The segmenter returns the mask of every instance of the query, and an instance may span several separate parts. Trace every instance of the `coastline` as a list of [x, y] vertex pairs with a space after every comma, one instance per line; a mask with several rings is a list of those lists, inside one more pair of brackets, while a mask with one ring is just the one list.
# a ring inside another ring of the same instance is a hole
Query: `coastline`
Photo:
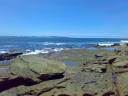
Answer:
[[[11, 87], [3, 89], [1, 86], [0, 91], [1, 91], [0, 95], [3, 96], [3, 94], [22, 94], [22, 96], [29, 95], [31, 94], [35, 96], [46, 96], [52, 95], [59, 96], [64, 96], [61, 94], [65, 94], [67, 96], [73, 96], [73, 94], [76, 94], [76, 96], [113, 96], [118, 93], [122, 95], [119, 96], [121, 96], [127, 95], [127, 91], [128, 87], [123, 84], [127, 83], [127, 64], [128, 58], [126, 57], [127, 55], [127, 50], [128, 46], [126, 45], [117, 45], [119, 46], [103, 47], [104, 46], [98, 47], [100, 46], [96, 47], [95, 46], [96, 50], [82, 49], [77, 48], [75, 49], [62, 50], [49, 53], [42, 53], [29, 55], [25, 55], [17, 56], [17, 58], [27, 56], [24, 58], [29, 58], [33, 60], [37, 57], [37, 62], [39, 62], [38, 59], [40, 58], [48, 60], [54, 60], [51, 62], [56, 61], [62, 62], [66, 65], [66, 69], [64, 70], [63, 77], [60, 77], [59, 79], [55, 79], [56, 76], [59, 77], [59, 73], [57, 76], [56, 74], [54, 78], [45, 77], [50, 78], [45, 81], [41, 81], [37, 83], [35, 83], [30, 86], [22, 85], [18, 85], [14, 87]], [[20, 79], [15, 79], [15, 75], [13, 78], [10, 72], [10, 65], [11, 67], [13, 62], [10, 62], [12, 63], [6, 65], [2, 64], [0, 67], [1, 67], [0, 74], [1, 80], [0, 84], [2, 87], [3, 83], [7, 86], [6, 83], [9, 82], [13, 85], [13, 81], [9, 81], [12, 79], [18, 80]], [[107, 50], [104, 48], [113, 48], [116, 50]], [[111, 63], [113, 64], [111, 67], [110, 62], [111, 60], [115, 60]], [[46, 88], [50, 88], [50, 90], [46, 90], [45, 91]], [[17, 65], [19, 61], [17, 61], [16, 65]], [[39, 87], [43, 85], [45, 86], [43, 87]], [[117, 90], [113, 90], [114, 87]], [[15, 90], [20, 90], [16, 92]], [[113, 79], [113, 78], [117, 78], [118, 79]], [[35, 92], [33, 94], [32, 90], [33, 91]], [[71, 94], [70, 90], [71, 91], [73, 92]], [[114, 71], [114, 75], [112, 75], [113, 73]], [[61, 66], [61, 65], [62, 64], [58, 65]], [[25, 59], [28, 60], [30, 59]], [[4, 71], [7, 70], [9, 71]], [[31, 75], [33, 74], [28, 74]], [[116, 83], [111, 83], [114, 82]], [[112, 85], [115, 84], [117, 85]], [[42, 92], [43, 89], [44, 91]]]

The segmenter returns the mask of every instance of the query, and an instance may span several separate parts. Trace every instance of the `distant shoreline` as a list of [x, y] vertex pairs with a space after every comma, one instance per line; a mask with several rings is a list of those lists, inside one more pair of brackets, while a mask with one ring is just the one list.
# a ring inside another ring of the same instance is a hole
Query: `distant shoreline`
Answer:
[[0, 36], [1, 37], [36, 37], [43, 38], [41, 37], [48, 38], [65, 38], [78, 39], [105, 39], [103, 38], [108, 39], [128, 39], [128, 37], [80, 37], [66, 36], [14, 36], [16, 35], [12, 36], [14, 35], [10, 36], [12, 35], [9, 36], [4, 35]]

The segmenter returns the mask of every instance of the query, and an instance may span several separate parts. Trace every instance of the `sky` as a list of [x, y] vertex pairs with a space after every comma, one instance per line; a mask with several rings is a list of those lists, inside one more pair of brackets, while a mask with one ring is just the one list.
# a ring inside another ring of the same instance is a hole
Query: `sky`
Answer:
[[0, 0], [0, 35], [3, 36], [60, 36], [89, 38], [90, 37], [103, 37], [101, 38], [108, 37], [113, 37], [117, 38], [124, 37], [128, 37], [128, 0]]

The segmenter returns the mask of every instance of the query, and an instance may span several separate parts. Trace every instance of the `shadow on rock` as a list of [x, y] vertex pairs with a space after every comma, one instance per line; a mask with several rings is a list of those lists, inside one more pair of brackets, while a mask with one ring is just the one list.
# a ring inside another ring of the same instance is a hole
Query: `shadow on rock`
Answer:
[[7, 90], [11, 88], [16, 87], [21, 85], [30, 86], [37, 84], [38, 83], [32, 80], [27, 78], [27, 79], [20, 77], [18, 77], [14, 79], [7, 80], [0, 82], [0, 92]]
[[39, 77], [38, 78], [42, 81], [54, 80], [64, 78], [64, 76], [61, 72], [60, 74], [58, 73], [50, 75], [45, 74], [47, 75], [44, 74]]
[[95, 96], [93, 95], [88, 93], [84, 93], [86, 94], [83, 94], [83, 96]]
[[108, 92], [102, 95], [105, 96], [115, 96], [115, 93], [111, 91]]
[[71, 95], [64, 94], [60, 94], [57, 96], [69, 96]]

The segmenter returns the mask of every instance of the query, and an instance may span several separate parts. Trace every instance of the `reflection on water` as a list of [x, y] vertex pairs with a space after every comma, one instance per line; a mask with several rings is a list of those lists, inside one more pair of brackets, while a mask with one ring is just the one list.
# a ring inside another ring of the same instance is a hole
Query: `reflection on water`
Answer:
[[92, 51], [99, 50], [104, 50], [111, 51], [118, 50], [118, 48], [114, 48], [110, 47], [106, 48], [99, 48], [92, 47], [88, 48], [85, 49], [89, 50], [94, 50]]
[[65, 64], [69, 66], [78, 66], [80, 63], [79, 62], [71, 61], [64, 61]]
[[5, 61], [0, 61], [0, 64], [9, 64], [13, 61], [11, 60], [3, 60]]

